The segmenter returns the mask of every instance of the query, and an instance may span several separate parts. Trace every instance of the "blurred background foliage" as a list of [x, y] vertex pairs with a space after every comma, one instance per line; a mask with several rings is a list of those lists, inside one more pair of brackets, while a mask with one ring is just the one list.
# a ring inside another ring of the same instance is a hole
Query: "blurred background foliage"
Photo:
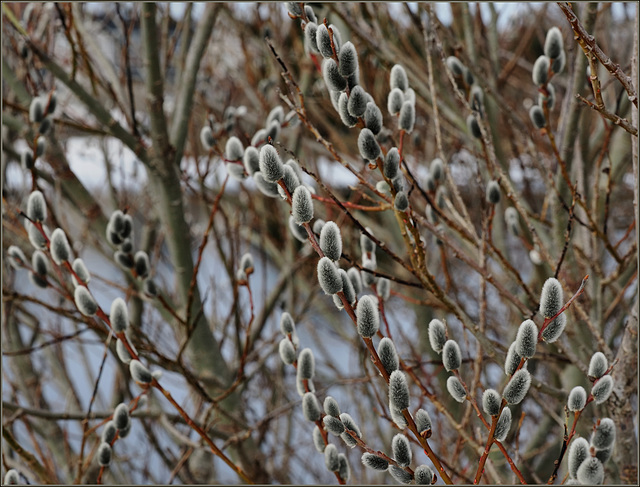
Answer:
[[[288, 310], [296, 319], [301, 347], [311, 347], [317, 359], [317, 396], [331, 395], [357, 421], [370, 448], [387, 452], [395, 432], [386, 404], [386, 388], [349, 320], [320, 290], [316, 278], [317, 259], [309, 245], [294, 240], [288, 227], [289, 205], [259, 193], [252, 181], [228, 180], [222, 156], [227, 138], [237, 135], [246, 147], [273, 107], [298, 103], [267, 43], [268, 38], [302, 92], [308, 123], [318, 129], [315, 135], [294, 117], [275, 140], [283, 159], [294, 158], [345, 203], [375, 206], [382, 201], [337, 161], [318, 138], [330, 142], [343, 160], [374, 185], [380, 178], [359, 155], [356, 130], [345, 127], [331, 104], [317, 61], [306, 51], [300, 21], [289, 19], [284, 3], [158, 4], [146, 11], [141, 4], [3, 3], [2, 172], [3, 256], [10, 244], [32, 253], [21, 215], [34, 183], [47, 196], [51, 229], [60, 225], [94, 277], [90, 288], [105, 310], [116, 297], [126, 297], [132, 317], [132, 341], [151, 368], [164, 370], [163, 383], [221, 447], [257, 481], [265, 483], [327, 483], [336, 481], [311, 443], [312, 425], [303, 418], [293, 370], [282, 365], [277, 353], [280, 313]], [[566, 396], [575, 385], [589, 386], [585, 371], [595, 350], [617, 360], [614, 396], [602, 406], [589, 405], [577, 429], [586, 438], [598, 417], [616, 420], [619, 444], [606, 467], [605, 483], [637, 483], [637, 233], [634, 197], [637, 193], [637, 139], [576, 99], [577, 93], [593, 101], [586, 58], [557, 4], [456, 3], [432, 5], [377, 3], [310, 3], [320, 21], [327, 17], [358, 50], [361, 83], [382, 110], [388, 130], [378, 138], [386, 149], [398, 143], [396, 123], [386, 110], [390, 68], [397, 63], [404, 66], [416, 95], [416, 128], [404, 140], [404, 159], [416, 181], [409, 200], [425, 242], [429, 270], [444, 293], [464, 311], [463, 321], [382, 248], [377, 251], [379, 273], [392, 279], [392, 296], [383, 306], [398, 351], [437, 401], [412, 382], [412, 408], [425, 407], [434, 419], [433, 447], [457, 483], [472, 479], [486, 435], [469, 403], [457, 404], [445, 390], [446, 373], [428, 343], [426, 328], [432, 318], [443, 319], [463, 350], [462, 374], [475, 392], [504, 386], [503, 360], [520, 322], [535, 315], [543, 282], [556, 273], [568, 299], [588, 273], [587, 290], [568, 312], [567, 330], [558, 344], [542, 345], [529, 365], [535, 383], [525, 401], [513, 410], [515, 425], [504, 444], [528, 482], [545, 482], [563, 442]], [[20, 470], [32, 482], [95, 482], [98, 467], [94, 459], [100, 433], [82, 428], [92, 396], [95, 400], [87, 426], [96, 428], [118, 403], [140, 393], [110, 346], [103, 360], [107, 331], [79, 313], [58, 291], [34, 289], [25, 272], [3, 263], [2, 350], [3, 466]], [[117, 443], [106, 483], [236, 483], [236, 475], [212, 456], [162, 397], [152, 394], [148, 406], [135, 415], [132, 435]], [[548, 138], [531, 124], [527, 113], [539, 97], [530, 75], [550, 27], [561, 28], [567, 56], [566, 70], [553, 78], [557, 100], [548, 122], [576, 189], [574, 217], [559, 201], [554, 184], [569, 206], [572, 200]], [[576, 13], [603, 50], [628, 76], [637, 71], [636, 3], [574, 3]], [[149, 252], [155, 279], [169, 307], [144, 299], [138, 282], [116, 265], [104, 230], [111, 211], [124, 208], [135, 218], [135, 247]], [[484, 92], [485, 118], [497, 167], [487, 164], [487, 151], [465, 126], [469, 110], [456, 94], [442, 60], [454, 54], [467, 66]], [[33, 149], [38, 127], [27, 120], [31, 98], [53, 91], [58, 100], [45, 152], [30, 172], [20, 165], [21, 152]], [[344, 266], [360, 266], [359, 229], [309, 175], [320, 199], [315, 201], [316, 216], [341, 225]], [[427, 225], [423, 183], [432, 159], [443, 157], [447, 171], [440, 243]], [[351, 211], [352, 215], [407, 264], [409, 256], [392, 211]], [[637, 126], [636, 110], [621, 84], [600, 65], [598, 73], [607, 109]], [[514, 190], [496, 204], [490, 239], [485, 230], [491, 207], [485, 200], [485, 185], [499, 176], [499, 167]], [[363, 468], [359, 449], [350, 450], [341, 443], [356, 483], [392, 483], [391, 476]], [[484, 478], [489, 484], [515, 481], [505, 458], [493, 451]], [[250, 278], [253, 306], [235, 276], [243, 253], [253, 254], [257, 268]], [[509, 233], [502, 214], [516, 200], [523, 208], [520, 237]], [[163, 110], [158, 113], [149, 60], [156, 57]], [[205, 124], [211, 125], [217, 141], [212, 151], [203, 149], [198, 135]], [[194, 302], [187, 301], [189, 283], [205, 237]], [[141, 18], [149, 11], [155, 14], [156, 35], [149, 39]], [[476, 327], [493, 345], [491, 351], [481, 348], [468, 327]], [[167, 311], [183, 316], [191, 302], [192, 331]], [[246, 334], [251, 335], [250, 350], [238, 376]], [[31, 463], [15, 449], [17, 444], [34, 456]], [[428, 77], [427, 54], [433, 63], [433, 85]], [[233, 394], [224, 393], [238, 377]], [[167, 129], [153, 122], [164, 118]]]

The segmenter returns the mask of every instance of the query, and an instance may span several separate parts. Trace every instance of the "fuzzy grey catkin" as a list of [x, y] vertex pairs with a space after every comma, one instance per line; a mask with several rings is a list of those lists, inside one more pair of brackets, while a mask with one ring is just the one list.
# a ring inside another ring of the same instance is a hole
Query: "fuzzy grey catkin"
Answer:
[[345, 90], [347, 86], [347, 81], [340, 73], [337, 63], [331, 58], [326, 58], [322, 64], [322, 70], [323, 78], [328, 89], [331, 90], [340, 92]]
[[554, 74], [557, 74], [561, 72], [564, 68], [566, 64], [566, 55], [563, 49], [558, 57], [552, 60], [551, 61], [551, 69]]
[[465, 67], [461, 61], [456, 56], [450, 56], [446, 58], [445, 62], [447, 66], [454, 76], [455, 77], [459, 77], [463, 75]]
[[494, 205], [499, 203], [501, 196], [500, 189], [499, 185], [497, 181], [491, 181], [487, 184], [486, 191], [486, 200], [490, 203]]
[[[434, 181], [439, 181], [443, 180], [444, 176], [444, 164], [441, 158], [436, 158], [431, 161], [429, 168], [429, 173]], [[438, 203], [439, 206], [443, 206], [441, 205]]]
[[276, 183], [283, 177], [284, 173], [283, 164], [275, 148], [270, 145], [265, 145], [260, 149], [259, 158], [259, 162], [260, 172], [267, 182]]
[[340, 415], [340, 411], [339, 406], [336, 400], [331, 396], [327, 396], [323, 403], [323, 408], [326, 414], [333, 417], [338, 418]]
[[394, 465], [390, 465], [388, 470], [392, 477], [399, 482], [403, 484], [410, 484], [414, 479], [413, 475], [402, 468], [398, 467]]
[[399, 433], [394, 436], [392, 440], [392, 454], [394, 459], [400, 467], [406, 467], [410, 465], [412, 458], [412, 453], [409, 441], [404, 434]]
[[405, 101], [409, 101], [410, 102], [415, 106], [416, 99], [416, 95], [414, 90], [411, 88], [407, 88], [404, 92], [404, 97]]
[[563, 39], [562, 34], [559, 28], [554, 26], [548, 30], [545, 40], [544, 47], [544, 54], [551, 59], [555, 59], [560, 55], [564, 48], [563, 43]]
[[482, 402], [483, 410], [491, 416], [496, 416], [499, 412], [502, 398], [496, 390], [492, 389], [486, 389], [483, 393], [482, 398]]
[[281, 124], [284, 120], [284, 110], [282, 106], [278, 105], [271, 109], [265, 121], [265, 126], [268, 126], [271, 122], [276, 121]]
[[313, 218], [314, 210], [313, 203], [310, 191], [306, 187], [301, 185], [295, 189], [292, 198], [291, 209], [295, 222], [300, 225], [301, 224], [310, 222]]
[[542, 91], [539, 92], [538, 97], [538, 105], [543, 106], [544, 102], [546, 101], [548, 109], [550, 110], [554, 108], [556, 99], [555, 88], [552, 83], [547, 83], [546, 88], [547, 92], [546, 96]]
[[341, 436], [345, 432], [345, 428], [341, 420], [335, 417], [329, 415], [323, 416], [323, 423], [326, 430], [332, 434], [336, 436]]
[[461, 351], [459, 346], [456, 341], [452, 340], [447, 340], [443, 346], [442, 355], [442, 361], [444, 366], [447, 371], [455, 370], [459, 368], [461, 364]]
[[347, 271], [347, 275], [349, 278], [353, 287], [354, 291], [356, 295], [361, 293], [363, 288], [362, 283], [360, 272], [356, 268], [352, 267]]
[[283, 338], [279, 344], [279, 354], [283, 363], [287, 364], [287, 365], [291, 364], [295, 361], [296, 357], [295, 350], [294, 346], [288, 338]]
[[470, 91], [469, 98], [469, 103], [472, 109], [482, 114], [483, 113], [484, 93], [481, 87], [477, 85], [473, 85]]
[[[89, 272], [84, 262], [81, 258], [76, 258], [72, 264], [72, 268], [82, 283], [86, 285], [90, 282], [91, 277]], [[74, 282], [76, 281], [75, 276], [73, 276]]]
[[38, 140], [35, 151], [35, 158], [43, 156], [47, 146], [47, 143], [45, 138], [40, 137]]
[[395, 346], [392, 341], [392, 340], [387, 337], [383, 337], [380, 341], [378, 347], [378, 354], [382, 364], [387, 373], [390, 374], [399, 368], [399, 358]]
[[240, 268], [244, 270], [245, 272], [250, 273], [254, 270], [254, 263], [252, 255], [250, 253], [246, 253], [241, 257]]
[[56, 264], [60, 265], [65, 262], [69, 261], [71, 250], [65, 232], [60, 228], [55, 229], [51, 235], [50, 248], [52, 258]]
[[237, 161], [241, 160], [244, 154], [244, 148], [239, 138], [232, 136], [228, 140], [225, 147], [225, 155], [227, 160], [233, 161]]
[[34, 166], [34, 161], [33, 154], [31, 150], [27, 149], [28, 150], [22, 151], [20, 156], [21, 162], [22, 167], [27, 170], [31, 170]]
[[611, 448], [615, 442], [616, 436], [616, 430], [614, 421], [609, 418], [603, 418], [596, 427], [591, 437], [591, 441], [590, 442], [592, 446], [599, 450]]
[[98, 305], [93, 297], [86, 287], [80, 286], [75, 289], [74, 294], [74, 299], [77, 307], [82, 314], [86, 316], [91, 316], [95, 315], [98, 309]]
[[533, 124], [536, 128], [541, 129], [546, 127], [546, 119], [543, 111], [541, 107], [537, 105], [533, 105], [530, 109], [529, 114], [531, 120]]
[[280, 122], [276, 120], [272, 120], [265, 129], [265, 136], [266, 140], [272, 142], [276, 140], [280, 134], [281, 130], [281, 126]]
[[125, 270], [128, 270], [134, 267], [135, 263], [131, 255], [125, 253], [121, 251], [116, 251], [114, 254], [114, 259], [119, 266]]
[[319, 237], [320, 234], [322, 230], [322, 228], [326, 222], [322, 219], [321, 218], [317, 218], [314, 222], [312, 226], [312, 229], [315, 234]]
[[343, 290], [342, 280], [338, 269], [334, 263], [327, 257], [322, 257], [319, 261], [317, 267], [318, 280], [323, 291], [328, 295], [335, 294]]
[[404, 92], [409, 87], [408, 78], [405, 70], [401, 64], [395, 64], [392, 68], [390, 72], [390, 89], [398, 89]]
[[212, 132], [211, 128], [206, 124], [200, 131], [200, 140], [202, 145], [206, 150], [210, 150], [215, 144], [215, 139]]
[[[300, 181], [293, 168], [289, 165], [285, 164], [283, 167], [284, 171], [282, 180], [287, 190], [290, 195], [294, 193], [296, 188], [300, 185]], [[284, 199], [286, 199], [286, 194], [283, 188], [278, 184], [277, 189], [280, 195]]]
[[466, 120], [467, 127], [472, 136], [479, 139], [482, 138], [482, 134], [478, 123], [474, 115], [470, 114], [468, 116]]
[[442, 353], [445, 344], [447, 340], [446, 335], [446, 330], [445, 326], [441, 321], [437, 319], [432, 319], [428, 326], [428, 334], [429, 340], [431, 347], [434, 351], [438, 353]]
[[358, 123], [358, 119], [349, 112], [349, 99], [346, 93], [342, 92], [340, 95], [338, 101], [338, 112], [340, 116], [342, 122], [345, 126], [350, 127], [354, 127]]
[[414, 419], [418, 432], [421, 434], [432, 429], [432, 422], [430, 416], [426, 410], [422, 409], [418, 409], [414, 415]]
[[403, 191], [399, 191], [396, 195], [395, 199], [394, 200], [394, 208], [398, 211], [402, 212], [406, 211], [409, 207], [409, 202], [407, 194]]
[[546, 327], [542, 333], [542, 338], [545, 342], [549, 343], [553, 343], [560, 337], [566, 326], [567, 316], [563, 313], [556, 318]]
[[613, 452], [613, 448], [610, 448], [606, 449], [596, 450], [595, 455], [595, 456], [600, 462], [604, 464], [605, 463], [610, 459]]
[[134, 265], [137, 276], [141, 278], [146, 278], [149, 274], [150, 267], [149, 258], [146, 252], [142, 251], [137, 251], [134, 257]]
[[390, 374], [389, 385], [389, 401], [394, 407], [400, 411], [402, 411], [408, 408], [410, 401], [409, 388], [405, 374], [399, 370], [395, 370]]
[[27, 261], [27, 259], [23, 251], [18, 247], [12, 244], [7, 250], [7, 252], [11, 266], [15, 269], [17, 269], [25, 265]]
[[317, 33], [318, 25], [314, 22], [309, 22], [305, 25], [304, 30], [305, 44], [308, 48], [310, 52], [319, 53], [317, 42]]
[[604, 469], [602, 464], [598, 458], [594, 457], [589, 457], [585, 460], [584, 460], [577, 470], [576, 477], [579, 482], [584, 485], [601, 485], [604, 479]]
[[515, 341], [516, 345], [516, 351], [520, 357], [529, 358], [533, 357], [535, 353], [538, 337], [538, 328], [532, 320], [525, 320], [519, 327]]
[[507, 207], [505, 211], [504, 217], [509, 229], [514, 235], [519, 236], [520, 230], [519, 215], [515, 207]]
[[601, 404], [606, 401], [609, 397], [612, 391], [613, 387], [613, 378], [609, 375], [605, 375], [598, 380], [591, 389], [591, 393], [593, 396], [596, 404]]
[[340, 230], [337, 224], [333, 221], [329, 221], [324, 224], [320, 233], [319, 245], [326, 257], [327, 257], [333, 261], [337, 261], [340, 259], [342, 252], [342, 239]]
[[531, 374], [525, 369], [521, 369], [514, 373], [511, 379], [503, 391], [503, 398], [511, 405], [519, 404], [523, 400], [527, 393], [531, 383]]
[[298, 17], [302, 16], [303, 10], [302, 12], [301, 3], [297, 2], [285, 2], [287, 10], [288, 10], [289, 14], [293, 16], [294, 17]]
[[115, 409], [113, 415], [113, 420], [115, 425], [118, 430], [125, 428], [129, 420], [129, 409], [126, 403], [120, 403]]
[[387, 101], [387, 109], [391, 115], [395, 115], [399, 114], [404, 102], [404, 96], [403, 91], [397, 88], [393, 88], [389, 93]]
[[474, 84], [475, 80], [473, 73], [466, 67], [464, 67], [464, 71], [463, 75], [465, 83], [469, 86], [471, 86]]
[[138, 383], [147, 384], [152, 382], [153, 378], [151, 373], [140, 361], [136, 360], [131, 360], [129, 366], [131, 375], [134, 380]]
[[[376, 243], [364, 233], [360, 235], [360, 245], [362, 254], [371, 253], [375, 253]], [[371, 234], [370, 228], [365, 229]]]
[[358, 138], [358, 145], [359, 151], [362, 157], [370, 161], [374, 161], [380, 156], [381, 152], [380, 146], [376, 140], [374, 135], [372, 131], [364, 127], [360, 132]]
[[315, 388], [312, 380], [307, 380], [307, 388], [305, 388], [304, 381], [300, 375], [299, 369], [296, 374], [296, 388], [299, 395], [301, 397], [306, 393], [308, 388], [308, 392], [315, 392]]
[[361, 430], [351, 416], [347, 413], [341, 413], [339, 417], [343, 424], [346, 429], [354, 432], [357, 437], [361, 439], [362, 435]]
[[383, 278], [382, 277], [377, 279], [376, 290], [378, 295], [383, 302], [389, 299], [391, 290], [391, 283], [389, 279]]
[[362, 281], [364, 286], [371, 286], [375, 283], [376, 279], [375, 275], [371, 272], [367, 272], [366, 270], [371, 271], [375, 271], [377, 266], [375, 260], [375, 259], [363, 259], [363, 269], [367, 269], [362, 271], [361, 270], [361, 275]]
[[43, 277], [43, 278], [47, 276], [48, 272], [48, 265], [46, 256], [41, 250], [37, 250], [33, 253], [31, 262], [33, 270], [38, 276]]
[[373, 297], [368, 295], [362, 297], [358, 302], [356, 310], [357, 324], [357, 331], [362, 337], [369, 338], [373, 337], [379, 329], [380, 323], [380, 319], [377, 304]]
[[331, 471], [337, 471], [339, 467], [338, 452], [336, 446], [333, 444], [328, 444], [325, 448], [324, 452], [325, 464], [326, 468]]
[[401, 410], [398, 409], [395, 405], [390, 402], [389, 404], [389, 408], [392, 420], [397, 426], [401, 430], [407, 427], [407, 422]]
[[353, 448], [357, 445], [357, 441], [346, 431], [340, 435], [340, 437], [343, 441], [349, 448]]
[[30, 280], [32, 284], [43, 289], [46, 289], [49, 285], [47, 279], [46, 281], [46, 276], [44, 277], [30, 271], [28, 275], [28, 279]]
[[601, 352], [597, 352], [592, 355], [590, 361], [588, 371], [588, 376], [598, 379], [604, 375], [608, 368], [608, 362], [605, 355]]
[[[118, 356], [122, 363], [128, 365], [132, 359], [132, 358], [123, 341], [118, 339], [116, 343], [116, 351]], [[127, 340], [131, 343], [128, 337]]]
[[318, 421], [321, 417], [321, 410], [317, 398], [314, 393], [308, 392], [304, 394], [302, 400], [302, 404], [303, 414], [306, 420], [313, 422]]
[[354, 74], [358, 69], [358, 57], [357, 52], [354, 45], [349, 41], [341, 46], [338, 58], [339, 60], [339, 70], [341, 75], [346, 78]]
[[457, 401], [461, 403], [466, 399], [466, 392], [463, 385], [458, 378], [454, 376], [450, 376], [447, 380], [446, 386], [448, 391], [453, 398]]
[[42, 97], [35, 97], [31, 102], [29, 110], [29, 121], [32, 123], [40, 123], [44, 117], [44, 113], [45, 105], [43, 101]]
[[46, 203], [43, 195], [40, 191], [36, 191], [31, 192], [29, 196], [27, 204], [27, 215], [32, 221], [41, 222], [46, 219], [47, 212]]
[[267, 131], [263, 128], [259, 128], [254, 134], [250, 142], [252, 146], [257, 147], [261, 146], [262, 145], [267, 142]]
[[322, 23], [317, 26], [316, 35], [317, 48], [321, 55], [325, 58], [331, 58], [333, 55], [333, 51], [331, 45], [331, 40], [329, 32], [326, 26]]
[[409, 134], [413, 131], [416, 116], [415, 113], [415, 108], [414, 104], [409, 101], [405, 101], [402, 105], [399, 115], [398, 122], [398, 128], [404, 131]]
[[154, 297], [158, 295], [158, 289], [156, 283], [151, 279], [145, 279], [143, 282], [143, 290], [146, 295], [152, 297]]
[[396, 147], [392, 147], [388, 152], [384, 160], [383, 167], [383, 172], [385, 176], [390, 179], [394, 179], [398, 175], [400, 159], [399, 151]]
[[374, 454], [365, 452], [361, 457], [361, 461], [364, 466], [374, 470], [382, 471], [386, 471], [388, 469], [389, 465], [388, 461], [381, 457]]
[[41, 135], [45, 135], [49, 133], [53, 126], [52, 116], [46, 116], [42, 121], [39, 126], [38, 130]]
[[338, 458], [339, 466], [338, 471], [338, 475], [343, 482], [346, 483], [349, 481], [351, 473], [350, 472], [350, 467], [346, 455], [343, 453], [339, 453]]
[[117, 429], [114, 422], [111, 420], [104, 425], [101, 435], [101, 441], [104, 443], [111, 443], [115, 437], [116, 433], [117, 433]]
[[315, 359], [313, 353], [310, 348], [304, 348], [300, 353], [298, 360], [298, 373], [301, 379], [306, 380], [313, 379], [315, 371]]
[[262, 173], [258, 171], [253, 174], [253, 178], [259, 190], [266, 196], [274, 198], [279, 196], [278, 186], [276, 183], [267, 181], [264, 177]]
[[544, 55], [538, 57], [533, 66], [532, 73], [532, 79], [534, 84], [538, 86], [543, 86], [547, 83], [548, 79], [548, 73], [550, 65], [550, 58]]
[[348, 113], [353, 117], [362, 117], [365, 113], [368, 101], [366, 93], [362, 87], [358, 85], [354, 87], [350, 94], [347, 105]]
[[319, 453], [323, 453], [326, 447], [322, 434], [322, 433], [317, 425], [316, 425], [313, 430], [312, 435], [313, 442], [316, 449]]
[[110, 314], [110, 319], [111, 325], [115, 333], [120, 333], [126, 331], [129, 325], [128, 311], [126, 302], [121, 298], [115, 298], [111, 305]]
[[[357, 299], [356, 294], [350, 279], [347, 274], [343, 269], [339, 269], [340, 276], [342, 281], [342, 291], [344, 294], [347, 301], [350, 305], [354, 305]], [[339, 296], [335, 295], [334, 294], [334, 298], [340, 300]]]
[[[38, 250], [42, 250], [46, 249], [47, 245], [47, 241], [41, 231], [35, 225], [29, 221], [25, 221], [25, 227], [27, 230], [29, 240], [31, 244], [34, 248]], [[48, 237], [49, 233], [48, 228], [43, 224], [43, 229]]]
[[576, 478], [578, 469], [583, 462], [589, 457], [589, 442], [584, 438], [575, 438], [570, 445], [568, 453], [568, 467], [570, 478]]
[[383, 120], [382, 113], [378, 106], [373, 102], [369, 101], [366, 106], [365, 110], [364, 117], [365, 126], [370, 129], [373, 134], [377, 135], [381, 131], [383, 124]]
[[98, 461], [100, 466], [105, 467], [111, 464], [112, 450], [111, 445], [105, 442], [102, 442], [98, 449], [97, 455]]
[[585, 389], [581, 386], [575, 386], [570, 392], [568, 397], [567, 406], [569, 410], [575, 412], [580, 411], [584, 408], [586, 404], [587, 394]]
[[512, 414], [510, 409], [505, 406], [498, 420], [494, 434], [494, 438], [502, 443], [506, 438], [510, 429], [512, 421]]
[[289, 222], [289, 228], [295, 239], [301, 242], [305, 244], [308, 240], [308, 235], [304, 227], [296, 223], [294, 217], [290, 215]]
[[416, 485], [431, 485], [433, 482], [435, 476], [432, 470], [429, 466], [425, 465], [420, 465], [415, 469], [414, 473], [415, 481]]

